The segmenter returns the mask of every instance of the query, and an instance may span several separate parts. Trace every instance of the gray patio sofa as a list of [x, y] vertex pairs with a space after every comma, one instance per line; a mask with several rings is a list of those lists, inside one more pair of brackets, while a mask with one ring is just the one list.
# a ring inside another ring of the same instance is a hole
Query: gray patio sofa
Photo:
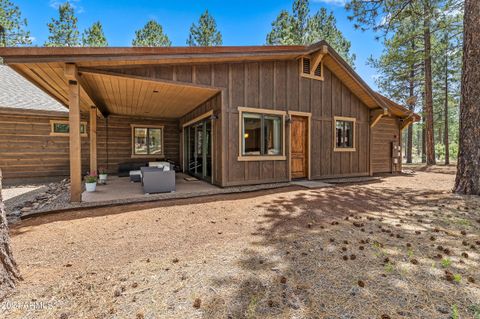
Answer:
[[164, 171], [163, 168], [151, 167], [141, 167], [142, 185], [145, 193], [149, 194], [152, 193], [159, 193], [172, 192], [176, 190], [175, 179], [175, 171], [171, 170], [167, 171]]

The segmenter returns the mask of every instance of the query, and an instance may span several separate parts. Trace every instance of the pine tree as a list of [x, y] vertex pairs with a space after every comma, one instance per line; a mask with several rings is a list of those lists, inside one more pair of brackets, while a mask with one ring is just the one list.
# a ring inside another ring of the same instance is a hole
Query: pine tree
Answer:
[[12, 47], [24, 45], [29, 45], [32, 43], [29, 31], [26, 30], [27, 26], [27, 20], [22, 18], [20, 8], [13, 3], [8, 0], [0, 0], [0, 47]]
[[91, 27], [85, 30], [82, 35], [82, 45], [88, 47], [107, 47], [108, 43], [103, 30], [102, 24], [101, 25], [100, 21], [94, 23]]
[[80, 45], [79, 36], [79, 32], [77, 26], [78, 19], [75, 15], [74, 7], [67, 1], [66, 3], [60, 5], [58, 9], [59, 15], [58, 19], [52, 18], [51, 22], [47, 24], [50, 34], [47, 41], [45, 42], [45, 46], [52, 47], [74, 47]]
[[326, 9], [322, 8], [313, 15], [310, 15], [309, 0], [294, 0], [291, 14], [283, 9], [272, 24], [272, 29], [266, 38], [267, 45], [306, 45], [325, 40], [349, 63], [353, 66], [356, 56], [350, 52], [350, 43], [343, 35], [336, 25], [336, 20], [332, 12], [328, 13]]
[[480, 109], [478, 97], [480, 96], [480, 62], [480, 1], [476, 0], [465, 0], [464, 31], [462, 80], [460, 112], [460, 126], [459, 155], [457, 165], [457, 172], [454, 190], [458, 193], [472, 195], [480, 195], [480, 124]]
[[167, 47], [171, 46], [171, 42], [166, 34], [164, 34], [162, 26], [154, 20], [150, 20], [143, 28], [136, 31], [135, 34], [136, 34], [135, 38], [132, 42], [133, 47]]
[[[370, 58], [368, 63], [376, 69], [379, 75], [376, 79], [376, 83], [382, 93], [401, 104], [406, 104], [412, 112], [424, 104], [421, 98], [423, 81], [423, 56], [421, 35], [415, 32], [418, 28], [418, 21], [415, 19], [407, 19], [400, 24], [392, 37], [384, 41], [384, 48], [381, 56], [377, 59]], [[411, 125], [407, 128], [406, 145], [406, 153], [407, 163], [412, 163], [413, 147], [413, 126]]]
[[207, 9], [200, 17], [197, 26], [194, 22], [190, 29], [189, 37], [187, 40], [187, 45], [192, 46], [221, 46], [223, 42], [221, 33], [218, 31], [216, 21], [209, 13]]
[[306, 44], [310, 44], [324, 40], [328, 42], [350, 65], [353, 65], [356, 58], [355, 54], [350, 52], [351, 44], [343, 35], [336, 25], [336, 19], [332, 12], [328, 13], [325, 8], [320, 8], [313, 16], [308, 19], [306, 39]]
[[294, 39], [292, 35], [293, 33], [292, 31], [293, 27], [290, 14], [286, 10], [282, 10], [274, 22], [272, 22], [272, 30], [267, 36], [267, 41], [266, 39], [267, 44], [272, 45], [292, 45], [296, 44]]
[[432, 53], [432, 29], [434, 33], [438, 26], [436, 23], [440, 15], [445, 12], [454, 12], [457, 8], [461, 0], [400, 0], [396, 1], [382, 0], [374, 1], [350, 0], [346, 6], [347, 10], [352, 11], [353, 15], [348, 18], [356, 21], [355, 27], [364, 30], [370, 28], [380, 33], [380, 37], [387, 39], [392, 35], [396, 33], [400, 25], [404, 24], [407, 19], [413, 19], [421, 23], [419, 28], [412, 31], [411, 36], [403, 37], [407, 43], [409, 38], [416, 38], [420, 35], [422, 40], [423, 62], [423, 114], [425, 121], [425, 139], [426, 161], [428, 166], [436, 164], [434, 134], [433, 93]]

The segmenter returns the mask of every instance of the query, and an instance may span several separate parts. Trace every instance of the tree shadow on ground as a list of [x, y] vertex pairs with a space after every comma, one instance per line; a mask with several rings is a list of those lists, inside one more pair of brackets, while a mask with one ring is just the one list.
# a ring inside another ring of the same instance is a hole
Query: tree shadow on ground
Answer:
[[10, 229], [12, 236], [20, 235], [29, 231], [34, 227], [50, 223], [61, 221], [70, 221], [80, 219], [128, 213], [138, 211], [164, 207], [179, 206], [186, 206], [194, 204], [201, 204], [227, 200], [235, 200], [253, 198], [270, 194], [285, 193], [297, 191], [304, 188], [294, 186], [280, 188], [267, 190], [228, 194], [222, 194], [210, 196], [197, 197], [186, 199], [178, 199], [162, 200], [143, 203], [112, 205], [103, 207], [74, 209], [65, 211], [56, 212], [41, 214], [28, 218], [23, 219], [21, 222], [11, 225]]
[[[254, 234], [255, 240], [239, 259], [238, 266], [242, 274], [242, 279], [221, 278], [212, 282], [221, 290], [235, 292], [216, 296], [205, 307], [204, 318], [409, 318], [414, 317], [447, 319], [454, 304], [464, 316], [471, 316], [478, 301], [474, 298], [480, 294], [478, 267], [480, 254], [474, 240], [480, 240], [479, 200], [472, 197], [461, 197], [441, 191], [419, 191], [413, 188], [375, 189], [358, 186], [296, 192], [294, 196], [281, 196], [258, 205], [265, 213]], [[460, 282], [454, 282], [445, 271], [463, 278]], [[452, 263], [443, 269], [441, 262], [447, 258]], [[472, 278], [476, 283], [468, 282]]]

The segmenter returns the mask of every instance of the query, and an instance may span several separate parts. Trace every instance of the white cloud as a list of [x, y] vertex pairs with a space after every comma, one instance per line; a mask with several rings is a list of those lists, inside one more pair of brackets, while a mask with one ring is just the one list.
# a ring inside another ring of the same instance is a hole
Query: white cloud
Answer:
[[347, 0], [312, 0], [312, 2], [317, 3], [323, 3], [331, 5], [340, 6], [345, 6]]
[[[69, 0], [68, 3], [69, 1], [71, 5], [75, 10], [77, 14], [80, 14], [86, 11], [84, 9], [83, 7], [78, 5], [79, 4], [81, 0]], [[51, 7], [57, 9], [61, 5], [68, 1], [66, 0], [63, 1], [59, 0], [50, 0], [49, 5]]]

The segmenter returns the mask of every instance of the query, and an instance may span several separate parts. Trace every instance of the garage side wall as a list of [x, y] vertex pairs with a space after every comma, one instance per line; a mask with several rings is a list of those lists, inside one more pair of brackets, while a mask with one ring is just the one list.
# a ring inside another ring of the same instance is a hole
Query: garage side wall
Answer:
[[397, 145], [401, 145], [400, 140], [401, 135], [400, 132], [400, 124], [398, 119], [394, 117], [383, 117], [372, 129], [372, 169], [373, 173], [389, 173], [399, 171], [401, 170], [401, 164], [393, 165], [392, 158], [392, 143], [397, 143]]

